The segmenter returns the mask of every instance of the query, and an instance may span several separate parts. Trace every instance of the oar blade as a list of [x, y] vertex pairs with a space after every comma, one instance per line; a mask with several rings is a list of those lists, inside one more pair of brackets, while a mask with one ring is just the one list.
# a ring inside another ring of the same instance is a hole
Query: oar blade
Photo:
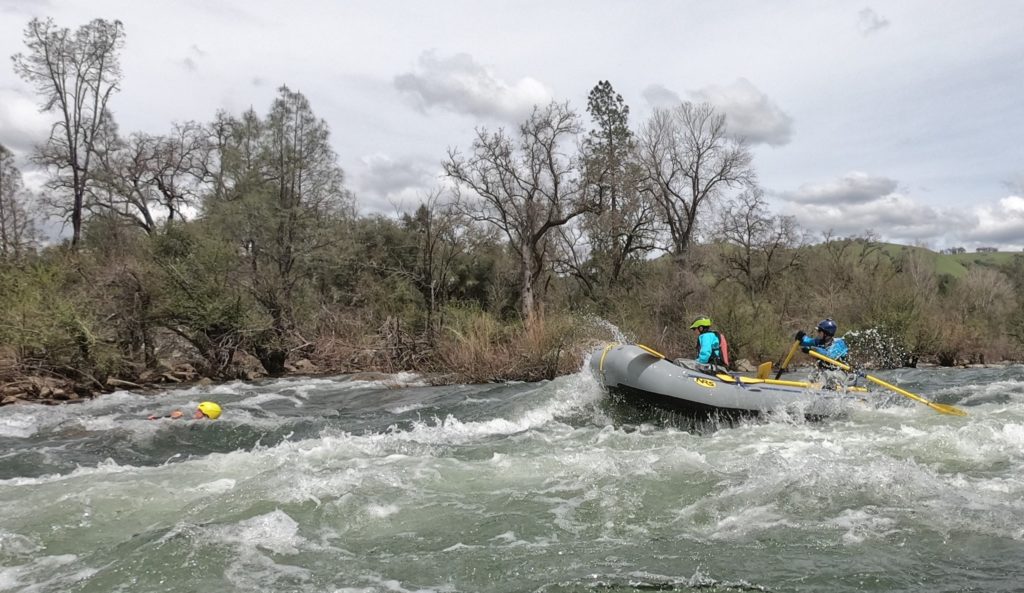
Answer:
[[964, 417], [964, 416], [968, 416], [967, 412], [954, 406], [932, 402], [928, 404], [932, 409], [945, 414]]
[[775, 379], [778, 380], [787, 368], [791, 360], [795, 354], [800, 344], [800, 340], [795, 340], [792, 345], [775, 376]]

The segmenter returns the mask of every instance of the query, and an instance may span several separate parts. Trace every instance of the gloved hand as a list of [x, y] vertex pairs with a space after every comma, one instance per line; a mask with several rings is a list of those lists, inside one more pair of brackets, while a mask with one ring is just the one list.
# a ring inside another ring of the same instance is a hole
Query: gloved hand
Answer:
[[806, 335], [807, 334], [803, 331], [801, 330], [795, 333], [794, 339], [797, 341], [802, 341], [802, 340]]
[[805, 354], [809, 353], [810, 349], [810, 347], [806, 347], [806, 346], [801, 348], [801, 351]]

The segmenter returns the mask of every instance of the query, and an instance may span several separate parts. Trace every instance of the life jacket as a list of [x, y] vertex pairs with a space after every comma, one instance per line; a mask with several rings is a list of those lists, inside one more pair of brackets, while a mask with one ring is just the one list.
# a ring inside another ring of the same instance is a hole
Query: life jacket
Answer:
[[[720, 366], [728, 367], [730, 363], [728, 351], [728, 346], [726, 338], [721, 332], [714, 330], [709, 330], [718, 338], [719, 342], [718, 348], [713, 349], [708, 363]], [[700, 352], [700, 341], [698, 335], [697, 346], [697, 351]]]
[[730, 360], [728, 350], [728, 346], [727, 341], [725, 337], [721, 332], [715, 331], [716, 336], [719, 338], [720, 350], [719, 354], [720, 354], [721, 361], [723, 366], [728, 367], [730, 364]]

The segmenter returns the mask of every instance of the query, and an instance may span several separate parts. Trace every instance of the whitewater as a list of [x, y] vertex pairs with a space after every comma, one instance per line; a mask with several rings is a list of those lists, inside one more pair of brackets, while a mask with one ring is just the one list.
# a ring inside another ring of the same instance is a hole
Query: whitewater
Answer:
[[[578, 373], [543, 383], [431, 386], [409, 373], [369, 382], [346, 377], [296, 378], [167, 390], [156, 394], [117, 392], [81, 404], [53, 407], [26, 405], [0, 407], [0, 591], [53, 592], [394, 592], [398, 593], [636, 591], [1024, 591], [1024, 367], [899, 370], [878, 375], [924, 396], [968, 411], [968, 418], [944, 415], [890, 393], [874, 392], [881, 405], [852, 409], [841, 418], [813, 422], [784, 414], [696, 431], [664, 418], [624, 417], [589, 374], [585, 362]], [[191, 409], [203, 399], [221, 403], [225, 412], [218, 421], [146, 420], [148, 414]]]

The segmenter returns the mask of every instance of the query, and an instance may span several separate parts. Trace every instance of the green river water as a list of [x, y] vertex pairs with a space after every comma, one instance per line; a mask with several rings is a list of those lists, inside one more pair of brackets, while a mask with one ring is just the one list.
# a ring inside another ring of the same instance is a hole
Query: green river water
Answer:
[[[902, 370], [878, 374], [910, 390], [968, 411], [968, 418], [947, 416], [886, 392], [871, 395], [882, 405], [858, 408], [839, 418], [814, 423], [783, 415], [694, 433], [660, 417], [646, 421], [621, 416], [586, 369], [547, 383], [430, 387], [405, 374], [374, 383], [346, 378], [301, 378], [172, 390], [153, 396], [121, 391], [78, 405], [54, 407], [23, 405], [0, 408], [0, 592], [426, 592], [809, 591], [1003, 592], [1024, 590], [1024, 367]], [[219, 421], [146, 421], [147, 413], [191, 408], [206, 398], [222, 403], [225, 412]]]

